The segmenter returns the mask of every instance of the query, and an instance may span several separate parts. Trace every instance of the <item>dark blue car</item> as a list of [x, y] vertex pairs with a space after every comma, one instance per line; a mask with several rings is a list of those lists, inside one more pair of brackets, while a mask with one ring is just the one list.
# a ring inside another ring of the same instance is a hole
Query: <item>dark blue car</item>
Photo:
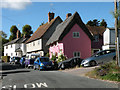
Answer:
[[33, 66], [34, 70], [39, 69], [37, 70], [48, 69], [52, 69], [53, 65], [52, 61], [47, 57], [38, 57], [34, 62], [34, 68]]

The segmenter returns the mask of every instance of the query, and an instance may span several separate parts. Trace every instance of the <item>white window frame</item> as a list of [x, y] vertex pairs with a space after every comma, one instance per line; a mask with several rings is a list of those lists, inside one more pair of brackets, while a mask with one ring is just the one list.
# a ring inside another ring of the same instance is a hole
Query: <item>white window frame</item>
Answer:
[[[80, 33], [78, 32], [73, 32], [73, 36], [72, 34], [73, 38], [79, 38], [80, 36]], [[77, 36], [78, 34], [79, 36]]]
[[33, 46], [35, 46], [35, 40], [33, 43]]

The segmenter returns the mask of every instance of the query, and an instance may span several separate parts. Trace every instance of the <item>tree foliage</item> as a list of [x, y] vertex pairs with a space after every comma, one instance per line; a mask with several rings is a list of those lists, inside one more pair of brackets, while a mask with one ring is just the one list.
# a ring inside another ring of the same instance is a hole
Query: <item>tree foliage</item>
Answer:
[[93, 26], [102, 26], [107, 27], [107, 24], [105, 20], [104, 19], [100, 22], [99, 20], [95, 19], [93, 21], [89, 20], [86, 25]]
[[[0, 52], [3, 56], [4, 49], [3, 44], [7, 43], [8, 42], [10, 41], [7, 39], [5, 38], [7, 38], [7, 34], [1, 30], [0, 33]], [[1, 55], [0, 54], [0, 56], [1, 56]]]
[[29, 37], [31, 36], [32, 33], [33, 35], [33, 31], [30, 29], [32, 29], [30, 25], [26, 25], [22, 27], [22, 35], [26, 35], [24, 36]]
[[17, 38], [16, 37], [17, 35], [16, 34], [18, 29], [14, 24], [13, 26], [11, 26], [10, 30], [11, 34], [9, 38], [9, 41], [11, 41]]
[[100, 21], [100, 26], [108, 27], [107, 26], [107, 24], [105, 20], [103, 19], [101, 23]]

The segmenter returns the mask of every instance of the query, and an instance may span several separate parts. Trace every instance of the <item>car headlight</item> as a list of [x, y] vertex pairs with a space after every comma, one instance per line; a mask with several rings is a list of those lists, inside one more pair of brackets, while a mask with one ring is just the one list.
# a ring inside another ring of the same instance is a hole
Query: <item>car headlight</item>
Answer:
[[14, 61], [17, 62], [17, 60]]
[[40, 66], [43, 66], [44, 64], [42, 62]]

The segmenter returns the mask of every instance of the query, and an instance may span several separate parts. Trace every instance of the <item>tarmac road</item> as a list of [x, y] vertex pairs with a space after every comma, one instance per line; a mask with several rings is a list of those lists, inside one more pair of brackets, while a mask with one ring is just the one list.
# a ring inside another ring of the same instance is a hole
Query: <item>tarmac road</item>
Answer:
[[97, 80], [84, 77], [75, 75], [60, 71], [41, 71], [29, 69], [14, 69], [16, 70], [2, 72], [4, 76], [2, 80], [2, 88], [118, 88], [118, 85], [114, 83], [111, 83]]

